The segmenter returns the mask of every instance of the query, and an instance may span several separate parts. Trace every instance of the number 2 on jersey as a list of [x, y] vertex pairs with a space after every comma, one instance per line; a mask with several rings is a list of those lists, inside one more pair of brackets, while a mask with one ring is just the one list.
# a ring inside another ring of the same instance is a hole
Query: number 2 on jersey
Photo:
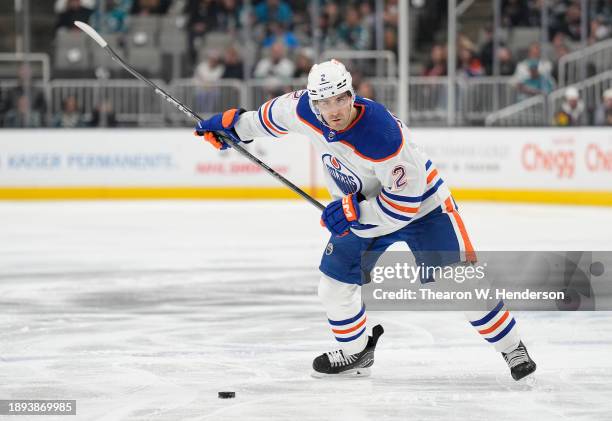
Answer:
[[398, 190], [402, 188], [403, 186], [407, 184], [406, 176], [406, 172], [405, 168], [401, 165], [397, 165], [399, 166], [394, 167], [392, 171], [392, 174], [394, 178], [393, 188], [394, 190]]

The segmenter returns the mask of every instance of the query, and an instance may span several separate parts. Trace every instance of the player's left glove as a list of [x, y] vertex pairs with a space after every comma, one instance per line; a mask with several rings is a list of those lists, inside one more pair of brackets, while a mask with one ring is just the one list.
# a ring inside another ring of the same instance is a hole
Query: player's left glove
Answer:
[[359, 214], [359, 209], [357, 195], [355, 194], [350, 194], [340, 199], [334, 201], [327, 205], [322, 214], [321, 219], [322, 224], [334, 235], [339, 236], [346, 234], [351, 226], [358, 224]]
[[195, 136], [204, 136], [204, 140], [212, 144], [217, 149], [223, 150], [231, 147], [221, 139], [216, 133], [222, 133], [237, 142], [240, 142], [241, 140], [234, 129], [234, 127], [241, 113], [246, 111], [243, 109], [231, 109], [222, 113], [216, 114], [209, 119], [200, 121], [195, 127]]

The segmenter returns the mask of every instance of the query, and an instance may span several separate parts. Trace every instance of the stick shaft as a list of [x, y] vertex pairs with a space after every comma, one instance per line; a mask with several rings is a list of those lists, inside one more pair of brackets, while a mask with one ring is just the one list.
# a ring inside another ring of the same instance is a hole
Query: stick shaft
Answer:
[[[321, 211], [325, 209], [325, 206], [287, 179], [252, 154], [232, 139], [220, 133], [215, 133], [233, 148], [257, 165], [265, 170], [271, 175], [310, 203]], [[198, 121], [203, 119], [188, 107], [177, 100], [168, 93], [155, 84], [154, 82], [142, 75], [127, 63], [107, 44], [104, 48], [111, 57], [130, 73], [137, 78], [149, 85], [155, 92], [188, 116]]]

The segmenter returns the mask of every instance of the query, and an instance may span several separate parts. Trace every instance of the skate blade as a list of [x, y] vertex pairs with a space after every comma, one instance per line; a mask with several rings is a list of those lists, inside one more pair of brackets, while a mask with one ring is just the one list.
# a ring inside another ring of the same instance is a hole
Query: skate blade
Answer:
[[523, 378], [516, 381], [517, 384], [527, 388], [533, 388], [537, 385], [537, 381], [535, 376], [534, 373], [530, 373], [530, 374]]
[[530, 391], [538, 389], [538, 384], [534, 372], [519, 380], [514, 380], [510, 375], [509, 377], [506, 373], [496, 376], [496, 380], [499, 386], [511, 391]]
[[357, 368], [353, 369], [337, 374], [329, 374], [317, 372], [313, 370], [310, 375], [314, 378], [354, 378], [369, 377], [371, 374], [371, 370], [368, 366], [368, 368]]

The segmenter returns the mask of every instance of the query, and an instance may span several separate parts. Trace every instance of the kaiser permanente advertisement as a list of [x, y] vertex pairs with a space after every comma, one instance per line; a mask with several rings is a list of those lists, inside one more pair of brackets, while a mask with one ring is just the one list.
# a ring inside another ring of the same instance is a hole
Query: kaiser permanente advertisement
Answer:
[[[110, 130], [92, 130], [4, 131], [0, 144], [0, 199], [73, 198], [291, 198], [297, 196], [242, 156], [230, 150], [219, 153], [206, 147], [186, 129], [138, 130]], [[590, 204], [612, 204], [612, 133], [606, 129], [590, 128], [584, 129], [459, 129], [451, 131], [443, 129], [413, 129], [407, 142], [415, 142], [423, 148], [443, 173], [456, 198], [463, 200], [490, 200]], [[326, 198], [322, 172], [327, 170], [306, 139], [298, 135], [291, 135], [278, 139], [261, 138], [246, 147], [281, 174], [317, 197]]]

